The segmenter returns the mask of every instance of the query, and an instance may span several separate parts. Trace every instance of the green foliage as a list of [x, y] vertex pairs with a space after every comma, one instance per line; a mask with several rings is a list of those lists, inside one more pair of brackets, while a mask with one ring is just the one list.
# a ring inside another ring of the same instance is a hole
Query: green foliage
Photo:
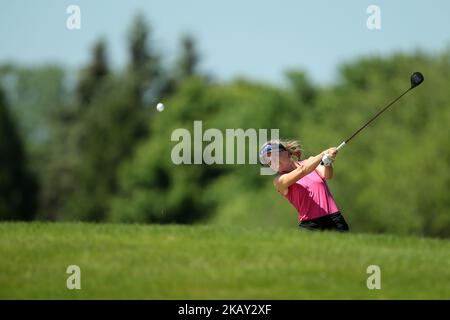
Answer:
[[185, 35], [181, 41], [181, 52], [176, 63], [176, 68], [177, 68], [176, 72], [180, 80], [193, 76], [197, 73], [197, 69], [200, 58], [198, 53], [196, 49], [195, 41], [193, 37], [189, 35]]
[[19, 136], [10, 114], [2, 91], [0, 89], [0, 220], [31, 220], [36, 210], [37, 184], [35, 177], [28, 169], [26, 156], [24, 152], [22, 142]]
[[116, 80], [112, 79], [101, 87], [86, 112], [81, 115], [76, 125], [79, 156], [74, 172], [77, 176], [77, 187], [69, 197], [65, 209], [65, 219], [75, 219], [100, 221], [104, 219], [105, 213], [108, 207], [109, 198], [115, 190], [116, 184], [116, 169], [120, 162], [132, 152], [134, 143], [146, 135], [145, 124], [146, 112], [135, 98], [133, 88], [124, 85]]
[[51, 129], [54, 120], [52, 115], [62, 108], [67, 96], [67, 91], [64, 85], [65, 77], [64, 71], [59, 67], [52, 65], [48, 65], [37, 67], [24, 67], [16, 65], [5, 65], [0, 68], [0, 83], [3, 88], [11, 106], [10, 111], [14, 118], [18, 119], [17, 127], [32, 156], [35, 152], [39, 152], [40, 147], [48, 142], [51, 138]]
[[152, 93], [157, 78], [161, 76], [161, 67], [158, 55], [153, 45], [153, 42], [151, 38], [151, 29], [143, 15], [137, 15], [134, 20], [131, 28], [129, 32], [128, 45], [129, 56], [128, 75], [127, 81], [131, 83], [134, 88], [136, 97], [140, 99], [144, 99], [144, 94]]
[[170, 106], [162, 113], [153, 116], [154, 121], [150, 135], [153, 139], [149, 139], [137, 149], [135, 157], [124, 165], [120, 173], [119, 184], [119, 196], [113, 202], [111, 217], [112, 221], [143, 222], [178, 222], [185, 223], [192, 222], [211, 213], [211, 209], [201, 196], [211, 177], [220, 173], [221, 169], [211, 167], [206, 169], [201, 166], [177, 166], [171, 162], [171, 152], [172, 144], [170, 140], [172, 130], [184, 125], [192, 125], [192, 121], [197, 117], [196, 113], [189, 110], [200, 112], [200, 107], [205, 111], [209, 108], [215, 106], [214, 101], [209, 101], [208, 97], [209, 93], [207, 85], [198, 79], [193, 79], [180, 89], [181, 94], [177, 95], [166, 103]]
[[[91, 62], [80, 74], [76, 92], [79, 104], [71, 113], [72, 121], [62, 133], [56, 144], [60, 148], [55, 152], [66, 151], [63, 155], [54, 154], [55, 164], [54, 171], [64, 174], [61, 178], [56, 176], [57, 187], [50, 190], [48, 198], [61, 211], [55, 219], [73, 220], [103, 221], [108, 214], [110, 198], [115, 194], [117, 186], [116, 171], [121, 162], [131, 154], [136, 143], [147, 136], [147, 124], [149, 113], [145, 106], [146, 95], [156, 79], [159, 68], [155, 53], [149, 48], [149, 30], [143, 18], [139, 16], [134, 22], [129, 38], [130, 56], [129, 69], [124, 73], [110, 75], [107, 60], [105, 42], [99, 41], [94, 47]], [[62, 197], [55, 194], [60, 192], [64, 193]], [[151, 92], [157, 96], [158, 92]]]
[[18, 134], [22, 137], [25, 145], [23, 149], [31, 170], [36, 174], [39, 184], [39, 196], [39, 208], [37, 214], [38, 218], [54, 219], [61, 208], [61, 204], [67, 196], [65, 190], [75, 187], [69, 168], [76, 158], [76, 152], [69, 152], [71, 144], [67, 138], [69, 134], [71, 121], [73, 120], [73, 112], [68, 106], [69, 95], [64, 71], [60, 68], [52, 65], [29, 68], [16, 65], [6, 65], [0, 68], [0, 80], [10, 103], [10, 111], [17, 123]]
[[109, 69], [107, 59], [106, 48], [106, 44], [104, 40], [99, 40], [94, 46], [92, 50], [92, 59], [91, 63], [87, 67], [82, 69], [80, 73], [76, 89], [77, 96], [81, 105], [86, 105], [90, 103], [91, 99], [95, 96], [97, 88], [98, 88], [104, 78], [108, 75]]

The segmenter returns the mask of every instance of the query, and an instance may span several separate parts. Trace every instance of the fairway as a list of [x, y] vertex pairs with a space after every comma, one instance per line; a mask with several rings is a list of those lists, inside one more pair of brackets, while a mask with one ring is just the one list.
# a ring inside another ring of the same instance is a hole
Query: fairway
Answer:
[[[0, 298], [39, 299], [59, 298], [64, 299], [132, 299], [361, 299], [450, 299], [450, 241], [443, 240], [377, 235], [300, 232], [294, 229], [223, 227], [217, 226], [144, 225], [20, 223], [1, 223], [0, 228]], [[81, 290], [67, 290], [66, 285], [68, 265], [78, 265], [81, 269]], [[369, 265], [378, 265], [381, 269], [381, 290], [369, 290], [365, 284], [370, 275], [365, 272]]]

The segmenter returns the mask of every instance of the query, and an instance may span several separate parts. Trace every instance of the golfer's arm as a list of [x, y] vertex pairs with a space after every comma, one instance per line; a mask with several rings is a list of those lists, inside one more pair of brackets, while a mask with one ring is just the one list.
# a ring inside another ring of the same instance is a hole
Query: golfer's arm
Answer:
[[279, 191], [283, 191], [288, 190], [289, 186], [293, 184], [303, 177], [315, 170], [320, 163], [322, 159], [323, 153], [319, 154], [306, 160], [298, 167], [292, 171], [288, 173], [282, 175], [276, 180], [276, 185]]
[[333, 167], [331, 166], [327, 166], [319, 165], [316, 169], [316, 170], [323, 179], [327, 179], [328, 180], [333, 178]]

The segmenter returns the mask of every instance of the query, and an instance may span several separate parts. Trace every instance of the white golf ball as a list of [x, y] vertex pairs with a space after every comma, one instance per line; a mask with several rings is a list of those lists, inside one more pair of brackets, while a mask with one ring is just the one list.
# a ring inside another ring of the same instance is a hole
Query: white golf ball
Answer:
[[156, 109], [160, 112], [162, 112], [164, 109], [165, 108], [163, 103], [158, 103], [156, 107]]

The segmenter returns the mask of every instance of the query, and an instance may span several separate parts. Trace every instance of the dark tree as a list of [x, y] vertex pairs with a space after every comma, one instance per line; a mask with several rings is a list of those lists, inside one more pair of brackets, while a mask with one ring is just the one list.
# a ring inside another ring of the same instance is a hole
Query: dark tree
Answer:
[[106, 44], [103, 40], [99, 40], [94, 46], [92, 50], [92, 60], [87, 67], [81, 70], [79, 78], [76, 89], [77, 95], [81, 104], [85, 105], [89, 103], [95, 94], [96, 91], [101, 84], [103, 79], [108, 75], [109, 71], [106, 49]]
[[149, 92], [154, 95], [157, 95], [155, 85], [155, 81], [161, 73], [161, 70], [159, 64], [159, 59], [156, 54], [151, 41], [151, 29], [143, 16], [138, 15], [135, 19], [130, 30], [129, 35], [129, 72], [136, 96], [141, 101], [143, 101], [144, 95]]
[[0, 220], [32, 220], [36, 211], [37, 187], [37, 183], [34, 175], [30, 173], [27, 167], [26, 158], [22, 143], [8, 109], [6, 101], [2, 91], [0, 89]]
[[177, 69], [176, 71], [180, 79], [181, 80], [192, 76], [196, 74], [199, 60], [199, 55], [197, 51], [195, 42], [193, 37], [189, 36], [190, 35], [185, 35], [181, 41], [181, 51], [177, 61], [177, 66], [176, 64]]

